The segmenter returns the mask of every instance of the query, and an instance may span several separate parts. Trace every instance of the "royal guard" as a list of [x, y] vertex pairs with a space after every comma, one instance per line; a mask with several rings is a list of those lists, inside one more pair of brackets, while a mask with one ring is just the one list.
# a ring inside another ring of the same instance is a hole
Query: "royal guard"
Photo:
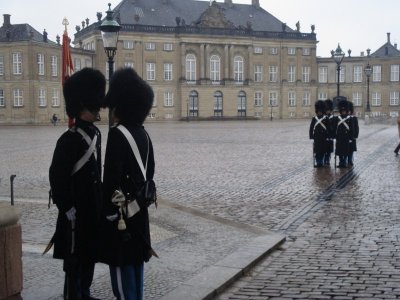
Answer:
[[63, 269], [65, 273], [64, 299], [70, 300], [83, 299], [94, 299], [90, 294], [90, 288], [93, 278], [95, 264], [97, 259], [99, 226], [102, 204], [101, 173], [102, 169], [101, 152], [101, 133], [93, 123], [100, 120], [99, 113], [101, 104], [105, 95], [106, 79], [100, 71], [90, 68], [85, 68], [73, 74], [67, 81], [66, 79], [63, 89], [66, 106], [66, 112], [69, 117], [75, 120], [75, 124], [61, 135], [57, 142], [49, 172], [50, 183], [53, 200], [58, 209], [58, 215], [55, 233], [47, 250], [54, 244], [54, 258], [63, 260]]
[[349, 114], [348, 116], [350, 120], [352, 134], [352, 138], [350, 140], [350, 152], [347, 159], [349, 167], [354, 165], [354, 152], [357, 151], [356, 139], [358, 138], [359, 132], [358, 118], [354, 115], [354, 107], [352, 102], [348, 101], [349, 110]]
[[324, 165], [329, 166], [330, 164], [331, 154], [333, 153], [334, 149], [334, 132], [333, 128], [334, 124], [333, 105], [333, 101], [330, 99], [326, 99], [328, 100], [325, 100], [326, 111], [325, 115], [328, 122], [328, 131], [329, 135], [326, 141], [326, 151], [324, 157]]
[[315, 167], [322, 167], [324, 164], [324, 156], [326, 152], [326, 141], [329, 136], [328, 120], [325, 115], [325, 104], [323, 100], [318, 100], [315, 104], [315, 111], [316, 115], [312, 118], [309, 130], [309, 138], [314, 140], [313, 145], [313, 153], [315, 161], [314, 164]]
[[349, 111], [348, 102], [347, 100], [341, 100], [338, 104], [339, 115], [334, 118], [334, 129], [336, 142], [335, 153], [335, 157], [338, 156], [339, 158], [339, 163], [338, 167], [343, 168], [347, 167], [347, 158], [351, 151], [350, 142], [353, 136], [352, 132], [352, 128], [351, 121], [348, 115]]

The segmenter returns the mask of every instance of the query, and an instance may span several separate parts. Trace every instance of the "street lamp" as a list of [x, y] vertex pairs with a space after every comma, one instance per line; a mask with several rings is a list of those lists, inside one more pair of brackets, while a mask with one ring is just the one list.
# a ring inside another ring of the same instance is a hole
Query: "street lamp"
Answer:
[[365, 74], [367, 78], [367, 97], [366, 110], [364, 111], [369, 112], [372, 110], [370, 109], [369, 96], [370, 92], [369, 94], [370, 77], [372, 74], [373, 70], [369, 63], [368, 61], [368, 63], [364, 70]]
[[336, 102], [338, 101], [340, 94], [340, 66], [342, 62], [345, 55], [345, 54], [342, 50], [339, 44], [338, 45], [335, 51], [333, 50], [331, 51], [331, 55], [337, 65], [337, 94], [335, 104], [334, 102], [336, 108], [337, 103]]
[[[117, 21], [113, 17], [113, 12], [111, 9], [111, 3], [108, 4], [109, 8], [107, 12], [106, 10], [107, 15], [105, 19], [99, 27], [101, 31], [104, 49], [108, 59], [109, 75], [109, 79], [113, 75], [114, 67], [114, 57], [116, 53], [119, 33], [121, 27]], [[109, 126], [112, 127], [112, 120], [111, 111], [109, 111]]]
[[273, 106], [272, 99], [270, 99], [270, 119], [272, 122], [273, 118], [273, 109], [272, 111]]

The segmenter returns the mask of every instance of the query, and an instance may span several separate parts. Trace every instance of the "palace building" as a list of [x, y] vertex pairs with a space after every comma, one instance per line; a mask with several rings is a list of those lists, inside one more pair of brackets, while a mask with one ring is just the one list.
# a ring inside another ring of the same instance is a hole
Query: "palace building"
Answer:
[[[218, 2], [186, 0], [123, 0], [113, 9], [115, 18], [121, 26], [114, 68], [132, 67], [154, 88], [155, 101], [148, 120], [183, 120], [301, 118], [311, 118], [316, 100], [336, 97], [336, 64], [331, 57], [316, 57], [317, 39], [314, 25], [303, 32], [298, 22], [293, 29], [263, 9], [257, 0], [253, 0], [248, 4], [237, 4], [229, 0]], [[4, 22], [0, 30], [0, 123], [47, 123], [54, 112], [65, 121], [61, 82], [61, 46], [58, 37], [56, 42], [48, 41], [46, 31], [41, 34], [27, 24], [12, 25], [9, 15], [4, 15]], [[400, 52], [395, 45], [391, 45], [389, 33], [387, 43], [376, 51], [358, 56], [351, 56], [351, 51], [343, 60], [340, 73], [341, 95], [353, 101], [358, 116], [364, 116], [367, 98], [370, 102], [372, 115], [397, 115], [399, 110], [399, 76]], [[102, 13], [97, 13], [97, 21], [91, 24], [88, 18], [75, 28], [71, 49], [75, 71], [89, 65], [100, 70], [108, 77], [108, 65], [99, 27], [103, 19]], [[370, 80], [370, 98], [367, 97], [367, 82], [364, 70], [368, 63], [374, 68]], [[102, 120], [108, 119], [105, 112]]]

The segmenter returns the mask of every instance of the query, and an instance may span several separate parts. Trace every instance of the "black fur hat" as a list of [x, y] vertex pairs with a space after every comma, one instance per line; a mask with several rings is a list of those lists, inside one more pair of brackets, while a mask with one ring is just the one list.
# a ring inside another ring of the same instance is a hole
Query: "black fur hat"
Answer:
[[338, 104], [338, 108], [339, 112], [342, 111], [348, 111], [349, 109], [348, 101], [346, 100], [340, 100]]
[[319, 100], [315, 102], [315, 112], [317, 113], [319, 111], [323, 113], [325, 113], [326, 109], [326, 106], [324, 101], [320, 100]]
[[333, 109], [333, 101], [331, 99], [327, 99], [326, 101], [325, 99], [326, 109], [327, 110], [332, 111]]
[[78, 71], [65, 81], [63, 89], [64, 99], [65, 99], [67, 115], [71, 118], [76, 118], [83, 109], [96, 112], [100, 110], [101, 104], [105, 96], [106, 81], [104, 75], [98, 70], [90, 68], [83, 68], [82, 70]]
[[152, 88], [138, 75], [134, 69], [130, 68], [123, 68], [116, 71], [113, 75], [110, 80], [108, 93], [107, 94], [103, 106], [108, 107], [111, 109], [115, 109], [114, 114], [120, 121], [131, 122], [142, 124], [145, 120], [153, 105], [154, 95]]
[[354, 106], [352, 101], [348, 101], [348, 109], [350, 114], [353, 114], [354, 112]]

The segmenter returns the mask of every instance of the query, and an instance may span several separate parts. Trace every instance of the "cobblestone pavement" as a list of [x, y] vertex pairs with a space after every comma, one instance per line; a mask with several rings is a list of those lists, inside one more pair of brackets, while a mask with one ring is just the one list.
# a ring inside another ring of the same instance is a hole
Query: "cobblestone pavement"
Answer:
[[[152, 233], [156, 249], [163, 255], [161, 260], [152, 260], [146, 266], [146, 299], [157, 299], [215, 261], [220, 259], [256, 235], [257, 229], [282, 233], [289, 237], [285, 244], [219, 297], [219, 299], [318, 298], [346, 299], [376, 297], [381, 298], [400, 297], [399, 226], [399, 158], [394, 157], [393, 150], [397, 142], [397, 128], [385, 125], [361, 126], [355, 167], [351, 170], [335, 169], [331, 168], [313, 169], [312, 143], [308, 138], [308, 121], [275, 121], [225, 122], [152, 123], [146, 125], [154, 143], [156, 158], [156, 178], [159, 194], [164, 201], [157, 211], [151, 211]], [[6, 201], [10, 192], [9, 176], [16, 173], [15, 186], [16, 205], [22, 209], [24, 272], [24, 299], [40, 299], [34, 294], [49, 295], [48, 299], [57, 299], [62, 283], [60, 262], [39, 255], [54, 226], [56, 208], [47, 209], [48, 169], [55, 142], [64, 129], [60, 127], [0, 127], [0, 159], [4, 162], [0, 171], [0, 197]], [[107, 269], [105, 265], [98, 265], [93, 293], [105, 299], [111, 299]], [[174, 206], [191, 209], [202, 214], [195, 214]], [[104, 144], [107, 128], [102, 126]]]

